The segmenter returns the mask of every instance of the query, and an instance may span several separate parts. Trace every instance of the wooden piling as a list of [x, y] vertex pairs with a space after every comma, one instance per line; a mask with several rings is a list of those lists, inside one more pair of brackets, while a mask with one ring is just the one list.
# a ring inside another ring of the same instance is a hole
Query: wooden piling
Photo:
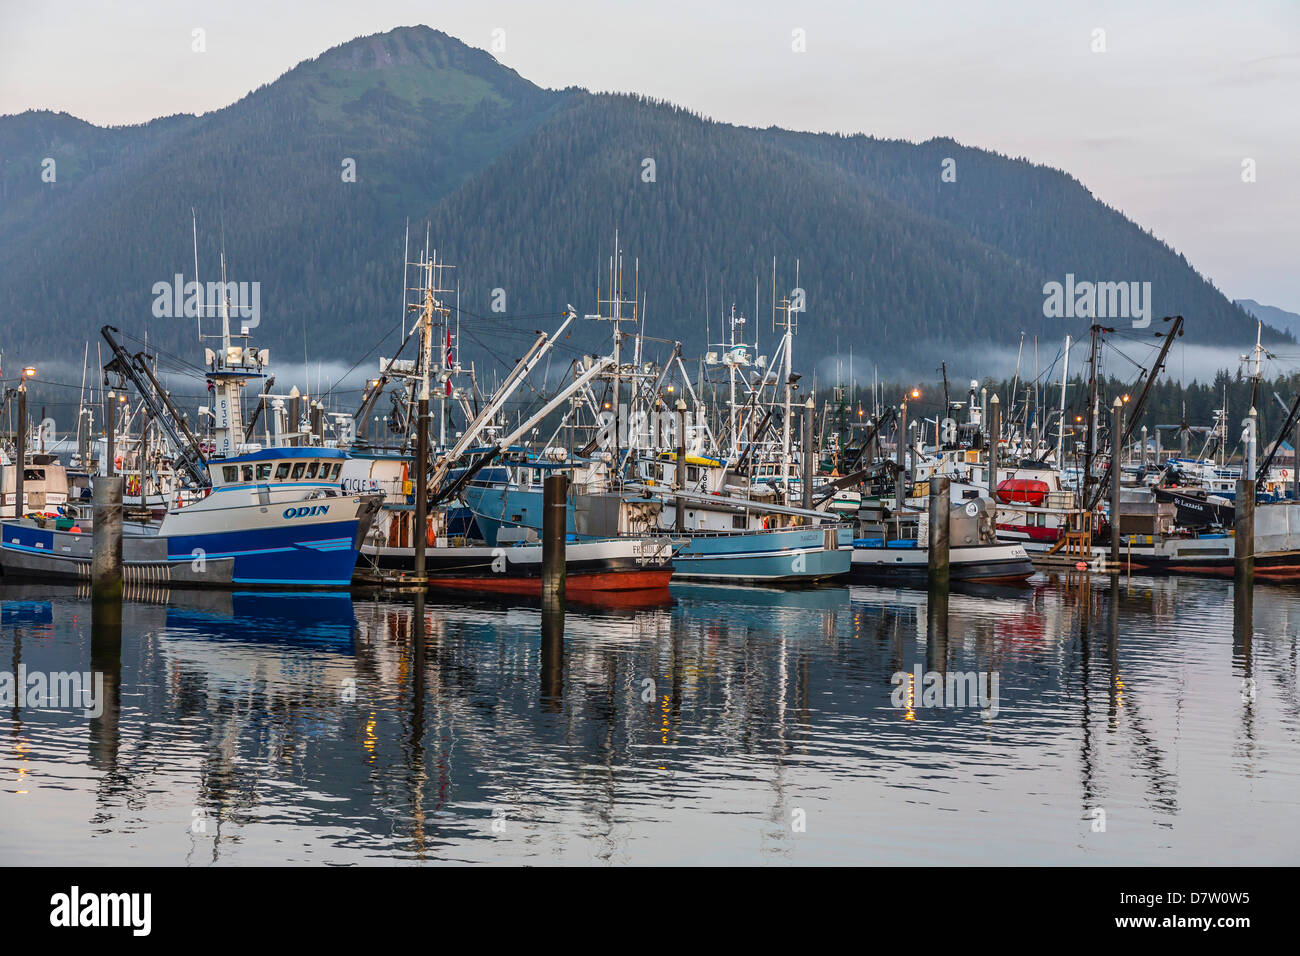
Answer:
[[97, 601], [120, 601], [123, 593], [123, 507], [122, 503], [124, 479], [120, 476], [96, 476], [93, 480], [93, 509], [92, 600]]
[[931, 476], [929, 484], [929, 498], [928, 581], [931, 590], [948, 588], [950, 581], [950, 548], [949, 517], [951, 510], [949, 478]]
[[561, 473], [546, 477], [544, 481], [542, 598], [544, 604], [563, 604], [565, 597], [568, 476]]
[[1253, 478], [1243, 478], [1236, 482], [1234, 553], [1235, 562], [1234, 575], [1237, 587], [1249, 588], [1253, 586], [1254, 564], [1254, 527], [1256, 486]]

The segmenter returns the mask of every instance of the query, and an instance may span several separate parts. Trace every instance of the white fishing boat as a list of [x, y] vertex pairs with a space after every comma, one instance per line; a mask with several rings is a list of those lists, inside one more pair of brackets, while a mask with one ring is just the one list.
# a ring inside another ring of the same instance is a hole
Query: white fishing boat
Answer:
[[[160, 522], [123, 522], [123, 560], [125, 581], [191, 586], [297, 588], [341, 588], [350, 584], [361, 542], [380, 506], [381, 496], [343, 493], [340, 475], [347, 454], [337, 448], [246, 444], [241, 397], [247, 381], [264, 377], [268, 355], [249, 344], [249, 335], [231, 336], [228, 303], [222, 303], [221, 349], [207, 349], [205, 376], [214, 394], [212, 456], [207, 456], [141, 358], [127, 353], [108, 326], [101, 330], [114, 354], [105, 371], [119, 377], [119, 388], [131, 383], [167, 436], [177, 472], [184, 475], [191, 492], [190, 503], [170, 507]], [[92, 555], [91, 511], [83, 505], [75, 518], [41, 516], [7, 520], [0, 524], [0, 564], [7, 578], [89, 579]]]

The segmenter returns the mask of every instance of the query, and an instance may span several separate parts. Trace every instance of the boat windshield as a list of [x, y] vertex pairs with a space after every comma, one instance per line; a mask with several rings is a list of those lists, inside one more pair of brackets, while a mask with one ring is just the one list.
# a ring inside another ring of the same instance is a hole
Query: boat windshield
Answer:
[[230, 484], [274, 481], [278, 482], [293, 481], [338, 481], [343, 462], [326, 460], [316, 461], [281, 461], [272, 460], [249, 464], [221, 464], [219, 473], [213, 475], [219, 484]]

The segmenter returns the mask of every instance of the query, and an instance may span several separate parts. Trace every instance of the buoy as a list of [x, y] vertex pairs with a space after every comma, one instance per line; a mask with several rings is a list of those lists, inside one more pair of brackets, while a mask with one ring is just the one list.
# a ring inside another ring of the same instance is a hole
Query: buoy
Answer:
[[1087, 569], [1086, 563], [1082, 561], [1078, 561], [1075, 565], [1076, 570], [1082, 571]]

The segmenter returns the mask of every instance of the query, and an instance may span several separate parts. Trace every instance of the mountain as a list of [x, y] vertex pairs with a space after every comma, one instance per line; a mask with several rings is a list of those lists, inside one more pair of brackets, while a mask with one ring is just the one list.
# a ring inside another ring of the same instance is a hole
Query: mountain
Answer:
[[[154, 284], [194, 273], [190, 209], [198, 217], [200, 278], [216, 280], [223, 247], [229, 279], [260, 282], [259, 343], [288, 356], [353, 363], [398, 325], [406, 219], [413, 249], [423, 247], [425, 227], [442, 259], [456, 264], [462, 311], [463, 355], [513, 359], [520, 342], [569, 304], [592, 313], [617, 229], [627, 257], [629, 289], [635, 262], [648, 334], [683, 341], [689, 354], [720, 338], [723, 307], [759, 313], [750, 327], [769, 340], [773, 256], [781, 295], [797, 284], [807, 293], [798, 349], [800, 363], [840, 350], [889, 361], [990, 344], [1013, 349], [1021, 331], [1053, 340], [1086, 331], [1087, 319], [1044, 317], [1045, 282], [1149, 280], [1154, 316], [1182, 312], [1197, 343], [1238, 345], [1254, 338], [1254, 321], [1173, 251], [1061, 171], [940, 139], [923, 143], [731, 126], [644, 97], [540, 89], [483, 52], [425, 26], [345, 42], [215, 113], [161, 118], [139, 126], [103, 128], [47, 111], [0, 118], [0, 347], [26, 361], [77, 353], [105, 322], [187, 359], [195, 358], [193, 319], [153, 317]], [[569, 344], [573, 349], [606, 339], [609, 329], [578, 320]], [[41, 180], [46, 157], [55, 160], [55, 182]], [[955, 182], [940, 179], [946, 159], [954, 162]]]
[[1251, 299], [1238, 299], [1233, 302], [1254, 317], [1275, 329], [1283, 331], [1293, 336], [1300, 335], [1300, 315], [1274, 306], [1264, 305]]

